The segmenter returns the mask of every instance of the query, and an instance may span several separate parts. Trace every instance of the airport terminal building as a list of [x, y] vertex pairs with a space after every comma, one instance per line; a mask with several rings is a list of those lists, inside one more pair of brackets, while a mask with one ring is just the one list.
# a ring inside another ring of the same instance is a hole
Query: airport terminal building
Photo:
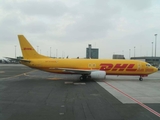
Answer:
[[86, 58], [98, 59], [99, 57], [99, 49], [97, 48], [92, 48], [91, 43], [90, 45], [89, 43], [88, 48], [86, 48]]
[[160, 57], [132, 57], [129, 59], [140, 60], [141, 60], [149, 63], [154, 66], [159, 67], [160, 63]]
[[113, 57], [111, 58], [116, 59], [125, 59], [124, 55], [117, 54], [113, 54]]

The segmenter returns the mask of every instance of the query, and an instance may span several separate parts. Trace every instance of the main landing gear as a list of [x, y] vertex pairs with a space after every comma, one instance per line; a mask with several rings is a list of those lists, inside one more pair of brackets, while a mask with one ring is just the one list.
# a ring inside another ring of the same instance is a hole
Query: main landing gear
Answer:
[[80, 76], [80, 81], [85, 81], [83, 80], [91, 79], [91, 76], [89, 75], [84, 75]]
[[140, 75], [139, 81], [143, 81], [143, 77], [141, 76]]

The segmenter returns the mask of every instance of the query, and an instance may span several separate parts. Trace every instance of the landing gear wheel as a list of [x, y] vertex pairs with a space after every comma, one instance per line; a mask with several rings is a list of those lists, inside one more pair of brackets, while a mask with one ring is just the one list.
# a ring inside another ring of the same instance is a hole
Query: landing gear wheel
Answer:
[[82, 75], [81, 77], [80, 75], [80, 81], [82, 81], [86, 80], [86, 76]]
[[83, 81], [84, 80], [83, 76], [80, 76], [80, 81]]
[[141, 77], [140, 76], [139, 81], [143, 81], [143, 78]]
[[90, 80], [91, 78], [91, 76], [86, 77]]

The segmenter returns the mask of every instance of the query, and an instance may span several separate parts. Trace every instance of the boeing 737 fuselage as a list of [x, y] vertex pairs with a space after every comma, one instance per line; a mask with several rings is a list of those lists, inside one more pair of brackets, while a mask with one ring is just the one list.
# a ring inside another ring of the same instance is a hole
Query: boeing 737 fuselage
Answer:
[[84, 80], [88, 78], [97, 79], [105, 79], [106, 75], [127, 75], [140, 76], [139, 79], [141, 81], [144, 79], [142, 78], [157, 71], [158, 70], [156, 67], [152, 66], [148, 63], [142, 61], [134, 60], [126, 60], [114, 59], [116, 60], [110, 59], [111, 60], [107, 59], [58, 59], [52, 58], [38, 54], [28, 41], [26, 39], [23, 35], [18, 35], [19, 40], [23, 56], [24, 59], [21, 60], [21, 63], [30, 67], [38, 69], [45, 71], [54, 73], [67, 74], [79, 74], [81, 75], [80, 80]]

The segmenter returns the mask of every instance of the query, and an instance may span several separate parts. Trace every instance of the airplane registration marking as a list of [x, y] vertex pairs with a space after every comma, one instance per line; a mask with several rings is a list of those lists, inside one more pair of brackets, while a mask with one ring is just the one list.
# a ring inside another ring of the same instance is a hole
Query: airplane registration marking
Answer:
[[53, 61], [48, 60], [44, 62], [49, 62], [53, 63], [54, 61], [54, 63], [58, 61], [56, 60], [51, 60]]
[[23, 50], [34, 50], [31, 48], [23, 48]]
[[112, 70], [110, 71], [124, 71], [126, 68], [126, 71], [135, 71], [138, 69], [134, 69], [135, 64], [118, 64], [114, 65], [110, 63], [104, 63], [100, 64], [100, 67], [101, 65], [100, 70], [108, 71]]

